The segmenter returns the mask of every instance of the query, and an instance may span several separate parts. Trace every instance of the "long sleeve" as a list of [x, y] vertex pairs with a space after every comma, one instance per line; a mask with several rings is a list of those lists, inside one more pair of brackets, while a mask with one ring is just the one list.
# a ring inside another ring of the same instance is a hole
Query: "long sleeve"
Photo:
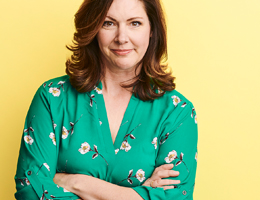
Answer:
[[15, 177], [16, 187], [17, 191], [15, 194], [16, 199], [20, 200], [53, 199], [79, 199], [79, 197], [70, 192], [69, 192], [62, 188], [57, 186], [53, 181], [56, 171], [58, 153], [59, 149], [59, 137], [56, 137], [55, 132], [55, 125], [52, 118], [49, 99], [50, 95], [47, 87], [43, 84], [38, 90], [34, 97], [27, 115], [24, 128], [18, 161], [17, 170]]
[[177, 200], [193, 200], [193, 191], [195, 183], [195, 179], [197, 163], [197, 141], [198, 137], [197, 130], [197, 117], [193, 105], [189, 102], [181, 102], [177, 101], [175, 108], [164, 122], [161, 134], [157, 141], [158, 141], [158, 152], [156, 160], [156, 167], [165, 164], [170, 163], [174, 164], [173, 170], [180, 172], [179, 176], [170, 178], [181, 181], [181, 183], [177, 185], [176, 184], [174, 189], [163, 190], [163, 188], [153, 188], [145, 186], [138, 186], [133, 188], [143, 199], [148, 200], [164, 200], [168, 199]]

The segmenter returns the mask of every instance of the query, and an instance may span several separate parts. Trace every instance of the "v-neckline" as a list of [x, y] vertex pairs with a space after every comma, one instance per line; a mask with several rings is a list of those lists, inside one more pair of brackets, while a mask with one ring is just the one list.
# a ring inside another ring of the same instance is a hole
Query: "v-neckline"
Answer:
[[[114, 142], [113, 141], [111, 132], [108, 119], [107, 112], [104, 99], [103, 93], [99, 94], [96, 94], [95, 97], [97, 105], [97, 109], [99, 118], [100, 121], [101, 119], [101, 127], [100, 125], [102, 135], [106, 144], [103, 144], [107, 147], [108, 143], [112, 147], [113, 152], [120, 147], [124, 139], [124, 137], [127, 133], [131, 119], [135, 111], [136, 106], [138, 101], [138, 99], [132, 94], [125, 111], [121, 122], [116, 136]], [[97, 88], [99, 88], [102, 92], [102, 85], [101, 80], [97, 86]], [[109, 153], [110, 149], [110, 148], [106, 148]]]

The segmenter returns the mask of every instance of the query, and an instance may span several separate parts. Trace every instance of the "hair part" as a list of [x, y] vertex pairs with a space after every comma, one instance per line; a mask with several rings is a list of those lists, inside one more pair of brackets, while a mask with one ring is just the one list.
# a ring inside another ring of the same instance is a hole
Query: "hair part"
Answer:
[[[66, 65], [66, 72], [70, 77], [70, 81], [73, 87], [79, 92], [86, 92], [91, 91], [98, 82], [101, 81], [104, 74], [102, 74], [102, 62], [100, 58], [100, 51], [96, 36], [103, 24], [113, 0], [85, 0], [80, 7], [78, 11], [75, 15], [75, 23], [76, 31], [74, 34], [73, 45], [66, 47], [73, 53], [70, 59], [67, 60]], [[171, 91], [175, 89], [175, 79], [169, 71], [168, 66], [166, 63], [168, 59], [167, 48], [167, 28], [164, 13], [161, 5], [160, 0], [139, 0], [142, 1], [150, 23], [151, 29], [151, 35], [148, 48], [142, 60], [136, 65], [141, 67], [140, 73], [138, 74], [132, 79], [121, 84], [122, 87], [127, 88], [133, 88], [133, 93], [143, 101], [156, 99], [161, 96], [167, 91]], [[163, 92], [158, 92], [159, 90]]]

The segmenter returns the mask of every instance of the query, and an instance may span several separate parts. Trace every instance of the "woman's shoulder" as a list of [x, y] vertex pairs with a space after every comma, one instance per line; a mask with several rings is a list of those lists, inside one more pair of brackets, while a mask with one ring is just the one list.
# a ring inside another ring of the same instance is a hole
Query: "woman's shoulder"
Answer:
[[173, 91], [166, 91], [164, 95], [158, 99], [160, 100], [158, 101], [163, 101], [165, 103], [169, 105], [169, 103], [173, 104], [173, 107], [177, 107], [177, 106], [181, 105], [181, 107], [186, 107], [186, 105], [188, 105], [192, 107], [193, 107], [193, 103], [185, 96], [183, 94], [176, 90], [171, 90]]
[[53, 98], [57, 99], [62, 98], [65, 94], [65, 96], [68, 95], [69, 92], [70, 96], [72, 92], [75, 93], [76, 93], [76, 91], [72, 86], [70, 83], [68, 75], [64, 75], [59, 77], [53, 78], [43, 82], [38, 89], [36, 93], [36, 96], [43, 96], [48, 99]]

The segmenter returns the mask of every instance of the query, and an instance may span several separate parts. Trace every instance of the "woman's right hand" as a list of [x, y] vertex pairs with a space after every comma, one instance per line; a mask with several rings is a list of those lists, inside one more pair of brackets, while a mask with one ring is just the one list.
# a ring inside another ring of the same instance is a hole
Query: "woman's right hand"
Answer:
[[175, 187], [171, 185], [173, 184], [175, 185], [180, 183], [180, 180], [175, 180], [167, 179], [165, 178], [172, 177], [177, 177], [179, 174], [178, 170], [177, 172], [171, 169], [175, 166], [172, 164], [165, 164], [156, 168], [153, 173], [151, 177], [146, 180], [143, 185], [145, 186], [149, 186], [154, 188], [159, 187], [163, 187], [164, 189], [164, 190], [168, 189], [172, 189]]

